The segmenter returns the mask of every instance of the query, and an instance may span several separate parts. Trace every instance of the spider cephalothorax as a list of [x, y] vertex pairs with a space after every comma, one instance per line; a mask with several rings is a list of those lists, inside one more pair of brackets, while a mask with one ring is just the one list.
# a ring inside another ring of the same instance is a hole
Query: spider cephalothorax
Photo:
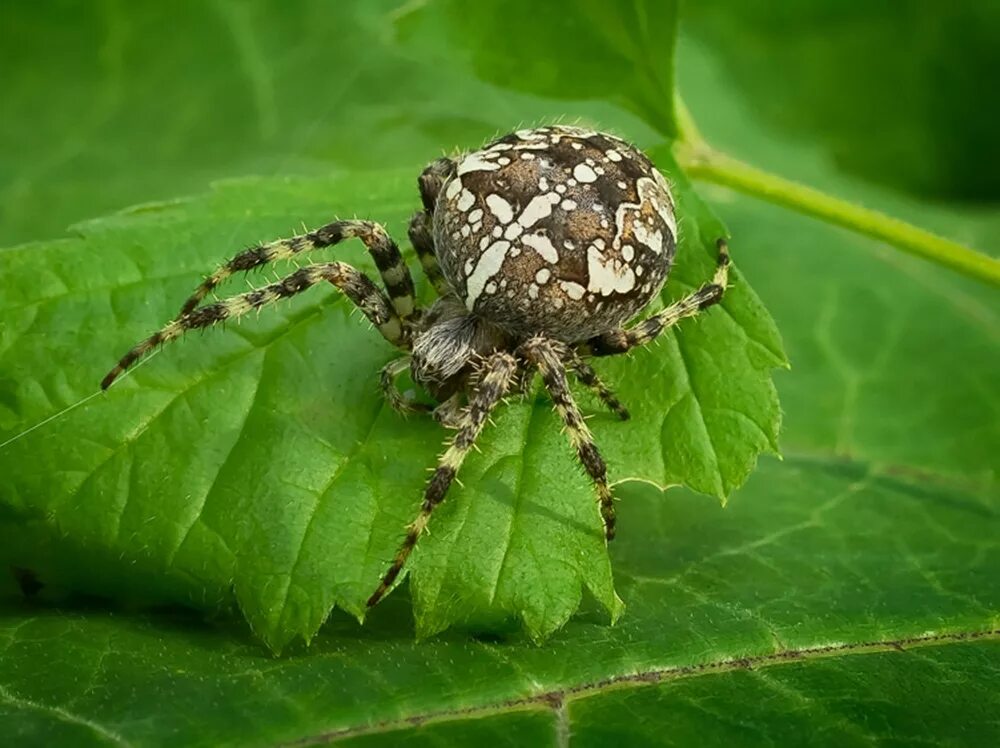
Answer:
[[[193, 328], [206, 327], [298, 293], [324, 280], [343, 290], [388, 341], [407, 353], [384, 367], [379, 380], [385, 397], [397, 410], [431, 410], [441, 422], [457, 430], [427, 486], [419, 514], [368, 604], [375, 605], [393, 584], [495, 406], [509, 391], [526, 388], [535, 370], [540, 374], [580, 459], [596, 488], [607, 540], [614, 538], [615, 516], [606, 467], [568, 387], [567, 369], [624, 420], [629, 415], [584, 358], [622, 353], [652, 340], [664, 329], [721, 300], [727, 282], [728, 252], [720, 239], [718, 267], [711, 282], [630, 328], [622, 326], [660, 292], [670, 269], [678, 241], [674, 205], [668, 184], [644, 154], [617, 137], [574, 127], [552, 126], [517, 131], [465, 156], [435, 160], [418, 178], [423, 207], [410, 222], [409, 237], [439, 298], [426, 311], [416, 306], [412, 279], [397, 246], [380, 225], [366, 221], [338, 221], [303, 235], [260, 245], [239, 254], [208, 277], [182, 307], [180, 316], [127, 353], [101, 384], [105, 389], [143, 354]], [[363, 240], [380, 272], [385, 292], [352, 266], [337, 261], [307, 265], [271, 285], [204, 306], [201, 300], [229, 275], [340, 242], [352, 236]], [[434, 408], [408, 400], [397, 391], [394, 378], [405, 370], [439, 402]]]

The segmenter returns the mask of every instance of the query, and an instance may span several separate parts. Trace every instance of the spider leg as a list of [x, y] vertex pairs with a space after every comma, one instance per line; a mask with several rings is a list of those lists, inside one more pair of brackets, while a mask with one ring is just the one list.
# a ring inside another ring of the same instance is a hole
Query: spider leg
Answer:
[[450, 291], [448, 284], [442, 273], [435, 254], [432, 230], [432, 216], [426, 212], [417, 212], [410, 220], [408, 234], [412, 244], [419, 258], [422, 267], [427, 277], [433, 285], [439, 296], [447, 295]]
[[615, 538], [616, 519], [612, 493], [608, 485], [606, 464], [599, 451], [572, 395], [566, 379], [566, 361], [571, 359], [570, 352], [564, 344], [541, 337], [534, 337], [519, 348], [519, 352], [531, 364], [537, 368], [563, 422], [580, 461], [590, 477], [597, 491], [607, 541]]
[[412, 278], [398, 247], [382, 226], [371, 221], [348, 220], [334, 222], [306, 234], [259, 245], [237, 255], [220, 267], [203, 281], [182, 307], [181, 316], [192, 312], [205, 296], [231, 275], [239, 271], [247, 271], [275, 261], [291, 259], [306, 252], [334, 245], [353, 237], [359, 238], [365, 245], [374, 260], [396, 312], [404, 320], [415, 312], [414, 289]]
[[380, 390], [386, 401], [397, 411], [403, 413], [431, 413], [434, 419], [443, 426], [450, 429], [457, 429], [461, 427], [464, 415], [462, 403], [462, 392], [457, 392], [436, 405], [414, 402], [404, 397], [395, 384], [396, 377], [411, 366], [412, 360], [409, 355], [389, 362], [380, 372]]
[[432, 412], [433, 418], [444, 427], [450, 429], [457, 429], [462, 426], [463, 412], [463, 408], [461, 402], [461, 392], [456, 393], [436, 406]]
[[497, 352], [490, 355], [483, 364], [480, 375], [470, 396], [468, 407], [464, 410], [461, 424], [451, 443], [443, 454], [433, 475], [426, 488], [420, 512], [412, 524], [408, 527], [406, 536], [388, 570], [384, 575], [378, 587], [367, 601], [368, 608], [376, 605], [389, 590], [398, 576], [426, 526], [434, 509], [442, 502], [463, 461], [481, 432], [489, 414], [507, 392], [517, 370], [517, 361], [507, 352]]
[[273, 284], [200, 307], [179, 317], [128, 351], [102, 381], [101, 386], [105, 390], [127, 369], [144, 355], [159, 345], [172, 341], [188, 330], [212, 326], [228, 319], [237, 318], [251, 311], [280, 300], [294, 296], [323, 281], [329, 282], [336, 286], [356, 304], [389, 342], [399, 346], [406, 344], [402, 323], [383, 292], [365, 275], [351, 266], [340, 261], [306, 266]]
[[410, 357], [406, 356], [389, 362], [380, 372], [379, 379], [381, 394], [393, 409], [400, 413], [427, 412], [433, 410], [432, 406], [421, 403], [412, 402], [403, 396], [396, 385], [396, 377], [410, 367]]
[[580, 352], [598, 356], [615, 355], [645, 344], [657, 337], [662, 331], [676, 324], [683, 319], [694, 316], [703, 310], [717, 303], [722, 299], [727, 284], [730, 259], [726, 242], [720, 238], [718, 242], [718, 258], [716, 270], [712, 280], [687, 296], [675, 302], [655, 315], [640, 322], [629, 329], [620, 329], [592, 338], [579, 348]]
[[435, 212], [438, 195], [445, 184], [456, 174], [457, 164], [452, 158], [443, 157], [429, 164], [418, 177], [418, 185], [424, 210], [429, 216]]
[[441, 189], [454, 176], [457, 166], [454, 160], [445, 157], [438, 159], [427, 166], [418, 178], [418, 185], [424, 210], [412, 217], [409, 227], [409, 237], [420, 259], [423, 269], [439, 295], [446, 295], [451, 292], [442, 274], [435, 254], [432, 228], [433, 216]]
[[573, 350], [569, 350], [566, 361], [568, 365], [573, 371], [580, 382], [594, 391], [609, 409], [622, 420], [630, 419], [630, 413], [598, 376], [594, 369]]

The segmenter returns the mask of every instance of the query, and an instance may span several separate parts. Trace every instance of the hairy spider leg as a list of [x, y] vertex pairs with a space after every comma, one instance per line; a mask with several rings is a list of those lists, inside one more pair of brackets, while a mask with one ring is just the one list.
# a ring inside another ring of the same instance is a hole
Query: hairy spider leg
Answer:
[[463, 409], [461, 392], [457, 392], [444, 401], [434, 405], [410, 401], [401, 394], [395, 381], [399, 374], [410, 368], [413, 360], [409, 355], [389, 362], [379, 373], [379, 386], [384, 399], [399, 413], [431, 413], [433, 418], [445, 428], [457, 429], [462, 425]]
[[410, 220], [408, 231], [409, 238], [417, 254], [425, 274], [437, 292], [441, 296], [447, 295], [450, 291], [448, 284], [441, 271], [434, 249], [432, 226], [432, 218], [427, 212], [417, 212]]
[[462, 392], [457, 392], [446, 400], [438, 404], [433, 410], [432, 415], [435, 420], [444, 427], [450, 429], [457, 429], [461, 427], [464, 410], [462, 404]]
[[432, 162], [423, 170], [418, 178], [418, 186], [425, 213], [432, 216], [435, 211], [439, 194], [445, 183], [457, 173], [457, 162], [449, 157], [442, 157]]
[[336, 286], [357, 305], [371, 322], [390, 343], [401, 347], [406, 343], [402, 323], [383, 292], [365, 275], [351, 266], [340, 261], [306, 266], [273, 284], [201, 307], [181, 316], [132, 348], [107, 375], [101, 382], [101, 387], [106, 390], [121, 374], [144, 355], [158, 346], [180, 337], [187, 330], [208, 327], [232, 318], [237, 318], [251, 311], [280, 300], [294, 296], [325, 280]]
[[616, 519], [612, 493], [608, 485], [606, 464], [599, 451], [572, 395], [566, 379], [566, 363], [572, 355], [564, 344], [539, 336], [531, 339], [518, 349], [529, 363], [537, 367], [544, 383], [565, 426], [571, 442], [581, 462], [596, 488], [607, 541], [615, 538]]
[[654, 339], [664, 330], [686, 318], [695, 316], [701, 311], [721, 301], [727, 286], [730, 258], [726, 241], [721, 238], [718, 242], [718, 257], [716, 270], [712, 280], [687, 296], [675, 302], [656, 314], [638, 323], [629, 329], [621, 329], [602, 334], [588, 341], [580, 348], [581, 352], [599, 356], [614, 355], [626, 352], [632, 348], [646, 344]]
[[425, 273], [439, 295], [443, 296], [450, 293], [450, 288], [442, 273], [436, 256], [433, 235], [433, 217], [437, 204], [438, 197], [445, 183], [455, 175], [457, 168], [456, 162], [452, 159], [445, 157], [436, 160], [427, 166], [417, 179], [423, 210], [412, 217], [408, 228], [409, 237], [417, 253]]
[[379, 387], [384, 398], [394, 410], [401, 413], [424, 412], [431, 412], [434, 407], [426, 404], [412, 402], [405, 398], [398, 388], [395, 381], [399, 374], [407, 370], [411, 364], [411, 359], [408, 355], [389, 362], [381, 370], [379, 376]]
[[627, 420], [631, 417], [628, 410], [598, 376], [594, 369], [573, 350], [568, 350], [567, 364], [580, 382], [592, 390], [614, 414], [622, 420]]
[[331, 246], [350, 238], [359, 238], [365, 245], [374, 260], [396, 312], [404, 321], [415, 312], [414, 286], [411, 275], [396, 244], [381, 225], [370, 221], [356, 220], [335, 221], [308, 233], [259, 245], [246, 250], [225, 263], [203, 281], [182, 307], [181, 316], [192, 312], [204, 297], [230, 276], [239, 271], [247, 271], [275, 261], [291, 259], [302, 253]]
[[449, 488], [465, 458], [480, 434], [490, 413], [506, 394], [517, 371], [517, 362], [511, 354], [504, 352], [496, 352], [487, 357], [483, 364], [469, 399], [469, 403], [463, 414], [461, 425], [442, 457], [425, 491], [420, 513], [407, 530], [407, 534], [392, 563], [376, 590], [367, 601], [368, 608], [376, 605], [389, 590], [401, 571], [427, 525], [434, 510], [444, 499]]

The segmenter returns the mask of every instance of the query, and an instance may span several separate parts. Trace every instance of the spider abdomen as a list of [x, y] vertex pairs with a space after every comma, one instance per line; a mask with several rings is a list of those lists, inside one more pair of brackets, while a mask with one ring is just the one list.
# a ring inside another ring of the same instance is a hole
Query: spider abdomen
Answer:
[[472, 313], [520, 336], [542, 333], [567, 342], [576, 342], [618, 327], [644, 307], [657, 294], [666, 279], [675, 253], [677, 233], [673, 202], [667, 182], [643, 153], [614, 136], [567, 126], [555, 126], [515, 132], [457, 160], [457, 169], [438, 194], [434, 215], [435, 250], [444, 276]]

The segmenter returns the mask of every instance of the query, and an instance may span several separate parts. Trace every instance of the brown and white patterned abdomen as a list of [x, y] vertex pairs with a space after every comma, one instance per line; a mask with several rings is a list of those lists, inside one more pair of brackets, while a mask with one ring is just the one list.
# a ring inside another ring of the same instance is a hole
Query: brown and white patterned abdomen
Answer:
[[443, 273], [471, 312], [520, 336], [542, 333], [567, 342], [579, 341], [618, 327], [643, 308], [661, 290], [675, 254], [677, 233], [673, 202], [666, 180], [640, 151], [614, 136], [573, 127], [553, 126], [515, 132], [457, 160], [457, 171], [439, 193], [434, 215], [435, 248]]

